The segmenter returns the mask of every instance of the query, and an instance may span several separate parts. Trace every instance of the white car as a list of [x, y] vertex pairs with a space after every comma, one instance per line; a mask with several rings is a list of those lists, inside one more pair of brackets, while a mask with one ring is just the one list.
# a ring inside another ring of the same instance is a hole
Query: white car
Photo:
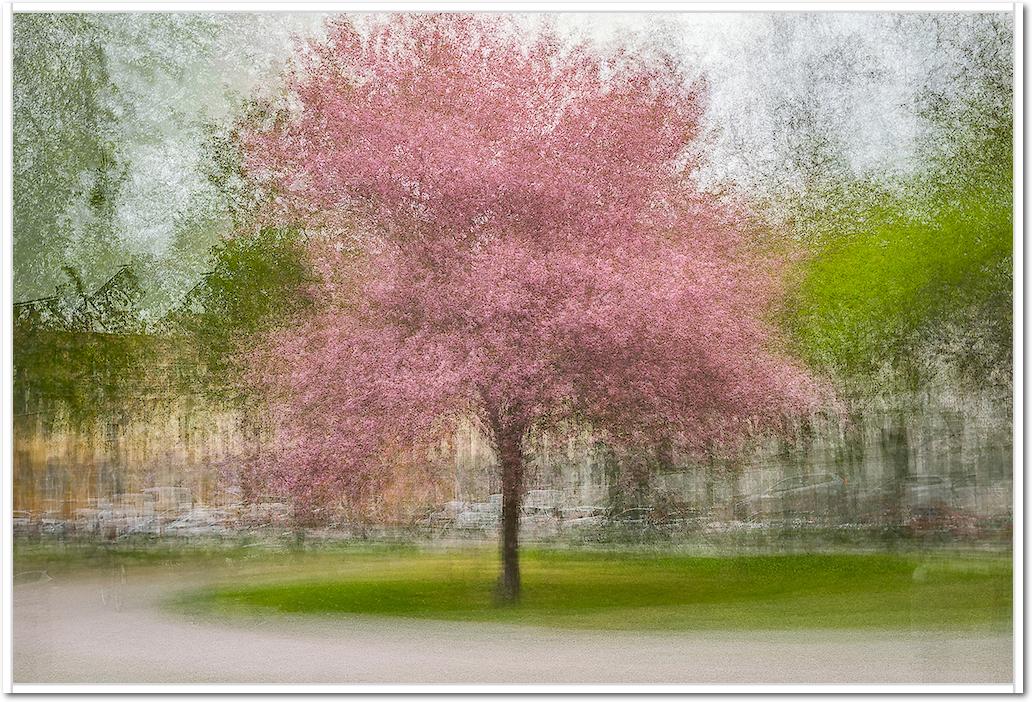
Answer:
[[560, 526], [560, 521], [555, 515], [554, 510], [547, 512], [541, 512], [520, 515], [520, 530], [529, 537], [543, 537], [554, 536], [559, 532]]
[[907, 477], [903, 482], [903, 489], [904, 505], [913, 508], [939, 507], [948, 506], [952, 501], [952, 488], [950, 483], [946, 478], [935, 475], [913, 475]]
[[843, 513], [846, 503], [846, 482], [843, 477], [828, 473], [791, 476], [776, 482], [761, 494], [745, 498], [736, 507], [736, 512], [749, 517], [770, 518], [776, 516], [834, 514]]
[[150, 534], [155, 535], [160, 533], [161, 529], [160, 521], [156, 517], [150, 516], [143, 516], [128, 520], [124, 529], [120, 532], [124, 535], [143, 535]]
[[443, 511], [456, 515], [462, 512], [467, 511], [470, 507], [469, 503], [462, 501], [454, 500], [445, 503], [442, 508]]
[[231, 520], [231, 515], [225, 510], [196, 509], [166, 525], [165, 529], [166, 533], [200, 536], [211, 535], [221, 535], [230, 531], [228, 524]]
[[564, 508], [560, 510], [560, 525], [562, 529], [570, 529], [574, 530], [597, 527], [602, 525], [605, 521], [606, 512], [605, 508], [593, 506], [579, 506], [577, 507]]
[[31, 514], [27, 511], [13, 511], [13, 529], [15, 534], [28, 532], [32, 526]]
[[62, 519], [53, 515], [45, 515], [40, 522], [40, 528], [43, 534], [60, 535], [65, 534], [68, 529], [67, 523]]
[[463, 529], [492, 529], [498, 526], [500, 522], [499, 515], [493, 511], [481, 510], [468, 510], [457, 515], [454, 524], [456, 528]]
[[523, 501], [523, 509], [527, 514], [553, 512], [559, 509], [565, 499], [562, 492], [555, 490], [531, 490], [527, 492]]

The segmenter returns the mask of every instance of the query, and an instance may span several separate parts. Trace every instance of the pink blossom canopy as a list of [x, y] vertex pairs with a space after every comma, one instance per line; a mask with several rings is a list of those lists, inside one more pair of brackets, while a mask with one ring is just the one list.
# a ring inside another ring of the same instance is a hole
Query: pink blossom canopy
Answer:
[[683, 81], [670, 62], [563, 45], [546, 33], [527, 41], [505, 19], [461, 16], [412, 16], [387, 19], [361, 35], [347, 22], [333, 23], [327, 41], [309, 46], [289, 78], [289, 109], [244, 133], [245, 165], [252, 178], [276, 193], [277, 216], [303, 220], [312, 229], [311, 260], [325, 276], [322, 308], [311, 318], [273, 336], [255, 357], [261, 379], [271, 391], [282, 475], [296, 495], [327, 487], [355, 489], [395, 452], [432, 441], [461, 417], [480, 418], [490, 430], [525, 435], [534, 429], [589, 425], [615, 443], [670, 438], [688, 447], [700, 447], [812, 408], [817, 392], [807, 373], [780, 352], [769, 314], [778, 296], [778, 262], [750, 247], [748, 221], [734, 210], [690, 188], [686, 150], [696, 131], [703, 91]]

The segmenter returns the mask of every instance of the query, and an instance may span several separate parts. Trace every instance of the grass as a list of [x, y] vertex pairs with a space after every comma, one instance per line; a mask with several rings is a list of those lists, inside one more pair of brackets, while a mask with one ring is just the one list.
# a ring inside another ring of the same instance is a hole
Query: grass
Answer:
[[659, 556], [654, 554], [529, 551], [523, 555], [523, 599], [517, 607], [499, 607], [492, 597], [499, 562], [493, 550], [357, 552], [279, 564], [261, 571], [237, 571], [230, 581], [180, 595], [172, 606], [195, 615], [246, 616], [277, 614], [331, 616], [356, 614], [426, 619], [527, 624], [563, 628], [681, 631], [744, 629], [1010, 630], [1012, 611], [1012, 572], [1009, 558], [983, 555], [802, 554], [719, 557]]

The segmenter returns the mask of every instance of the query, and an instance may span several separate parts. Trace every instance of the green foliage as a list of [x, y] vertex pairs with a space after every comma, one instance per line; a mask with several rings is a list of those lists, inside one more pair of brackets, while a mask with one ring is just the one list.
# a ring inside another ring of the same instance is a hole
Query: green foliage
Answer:
[[180, 336], [188, 356], [184, 363], [193, 367], [189, 382], [200, 386], [204, 392], [217, 396], [235, 396], [239, 390], [238, 380], [246, 365], [244, 357], [257, 337], [274, 327], [306, 312], [314, 304], [308, 290], [313, 275], [304, 257], [300, 235], [296, 230], [265, 229], [253, 236], [228, 239], [211, 249], [213, 268], [166, 319], [166, 323]]
[[105, 417], [127, 417], [150, 401], [152, 390], [147, 384], [152, 376], [150, 369], [157, 352], [156, 340], [145, 333], [138, 306], [142, 294], [137, 277], [125, 266], [95, 291], [89, 292], [78, 271], [65, 267], [66, 282], [57, 287], [54, 296], [16, 305], [13, 328], [14, 372], [14, 410], [16, 415], [40, 413], [50, 421], [63, 421], [77, 427]]
[[55, 295], [15, 305], [14, 331], [14, 384], [15, 414], [41, 413], [49, 420], [81, 427], [100, 418], [127, 418], [186, 394], [203, 394], [220, 400], [239, 397], [243, 358], [254, 339], [269, 328], [301, 313], [312, 304], [306, 288], [312, 276], [304, 260], [297, 232], [266, 230], [251, 238], [230, 239], [212, 249], [214, 269], [156, 329], [147, 327], [139, 306], [145, 294], [132, 268], [125, 266], [101, 286], [91, 291], [78, 270], [64, 266], [65, 282], [56, 287]]
[[228, 194], [209, 185], [200, 171], [205, 161], [199, 150], [207, 124], [218, 121], [228, 93], [214, 75], [201, 73], [221, 64], [217, 39], [234, 21], [203, 13], [16, 13], [14, 17], [13, 132], [14, 300], [45, 296], [62, 281], [61, 267], [69, 265], [88, 274], [105, 271], [127, 261], [146, 284], [147, 294], [140, 307], [152, 314], [179, 297], [204, 268], [208, 249], [231, 229]]
[[15, 299], [42, 294], [60, 283], [61, 269], [71, 261], [79, 269], [105, 270], [128, 257], [113, 229], [116, 199], [125, 179], [124, 164], [117, 159], [113, 141], [117, 119], [111, 108], [111, 82], [104, 47], [106, 33], [93, 16], [78, 14], [20, 13], [15, 16], [13, 32], [14, 47], [13, 76], [13, 218]]
[[803, 271], [790, 315], [802, 353], [812, 361], [848, 376], [876, 374], [887, 365], [916, 381], [932, 370], [926, 367], [930, 358], [956, 365], [959, 369], [986, 377], [1001, 365], [1009, 365], [1011, 342], [1011, 290], [1012, 222], [1010, 208], [994, 203], [977, 190], [969, 190], [929, 203], [931, 214], [910, 213], [906, 205], [871, 204], [858, 209], [851, 228], [842, 228], [824, 244]]
[[964, 70], [945, 82], [960, 95], [950, 100], [929, 89], [922, 110], [933, 130], [923, 149], [928, 167], [895, 190], [869, 183], [831, 185], [801, 216], [813, 253], [799, 270], [787, 319], [803, 357], [843, 379], [866, 383], [878, 377], [913, 387], [942, 372], [977, 383], [1009, 387], [1012, 362], [1013, 209], [1011, 84], [1009, 22], [991, 19], [978, 25], [978, 40], [965, 45]]
[[496, 607], [493, 596], [497, 564], [493, 551], [361, 556], [357, 554], [323, 567], [292, 568], [292, 576], [243, 581], [238, 572], [224, 585], [184, 596], [177, 604], [193, 613], [346, 615], [359, 614], [467, 621], [492, 621], [556, 627], [631, 630], [823, 629], [938, 630], [1009, 627], [1011, 612], [1011, 572], [1009, 560], [996, 557], [932, 557], [862, 554], [699, 557], [531, 551], [522, 556], [524, 587], [520, 607]]

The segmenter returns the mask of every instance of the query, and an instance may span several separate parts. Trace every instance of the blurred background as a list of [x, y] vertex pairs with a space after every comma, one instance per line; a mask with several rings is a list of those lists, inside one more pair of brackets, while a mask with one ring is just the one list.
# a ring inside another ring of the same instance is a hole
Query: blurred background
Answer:
[[[626, 43], [658, 58], [675, 57], [687, 80], [705, 79], [708, 92], [703, 131], [695, 143], [698, 187], [745, 205], [794, 252], [789, 300], [778, 319], [797, 354], [835, 386], [843, 412], [801, 420], [784, 439], [749, 438], [735, 455], [684, 456], [665, 445], [622, 455], [591, 436], [535, 438], [521, 533], [530, 541], [722, 543], [907, 543], [1010, 547], [1012, 511], [1012, 16], [992, 13], [720, 13], [519, 17], [528, 29], [550, 22], [566, 37], [605, 44]], [[235, 128], [273, 96], [295, 42], [322, 35], [325, 16], [306, 14], [17, 14], [14, 27], [14, 528], [25, 539], [83, 540], [369, 538], [497, 539], [501, 490], [493, 452], [471, 425], [427, 455], [409, 455], [380, 489], [303, 510], [256, 477], [269, 431], [267, 415], [244, 381], [248, 341], [264, 329], [288, 323], [312, 306], [299, 232], [264, 230], [240, 237], [261, 197], [241, 173]]]

